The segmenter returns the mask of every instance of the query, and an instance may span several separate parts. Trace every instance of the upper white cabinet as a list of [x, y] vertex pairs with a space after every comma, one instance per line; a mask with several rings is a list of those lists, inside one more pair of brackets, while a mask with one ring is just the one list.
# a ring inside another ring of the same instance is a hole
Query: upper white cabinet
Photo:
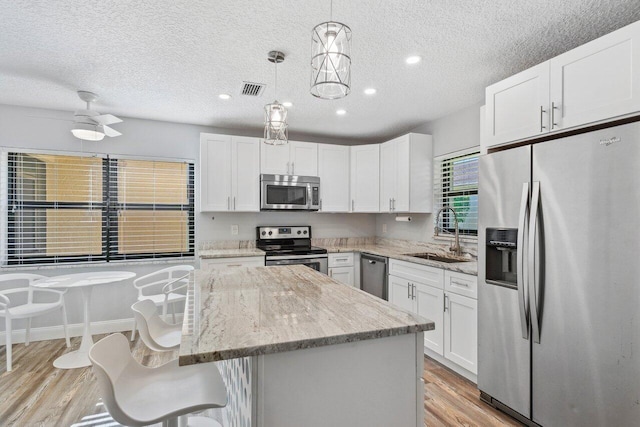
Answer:
[[318, 176], [318, 144], [314, 143], [294, 141], [289, 141], [288, 144], [276, 146], [262, 143], [260, 145], [261, 165], [260, 169], [262, 174], [276, 174], [314, 176]]
[[323, 144], [318, 144], [318, 175], [321, 181], [320, 206], [320, 211], [325, 212], [349, 212], [350, 208], [350, 189], [348, 184], [350, 179], [350, 146]]
[[431, 212], [433, 195], [432, 168], [432, 137], [428, 135], [417, 134], [411, 133], [381, 144], [380, 149], [380, 212], [400, 212], [423, 213]]
[[635, 113], [640, 110], [640, 25], [639, 21], [625, 27], [488, 87], [486, 91], [486, 147], [533, 137], [550, 132], [560, 131]]
[[486, 88], [486, 113], [487, 117], [486, 130], [486, 140], [489, 146], [495, 145], [508, 141], [518, 140], [548, 132], [549, 76], [549, 63], [545, 62]]
[[225, 211], [259, 211], [259, 206], [260, 143], [259, 139], [255, 138], [210, 134], [202, 133], [200, 139], [200, 211], [204, 212]]
[[380, 208], [380, 193], [379, 189], [380, 179], [380, 145], [376, 144], [370, 145], [351, 146], [351, 177], [350, 181], [351, 191], [351, 212], [379, 212]]

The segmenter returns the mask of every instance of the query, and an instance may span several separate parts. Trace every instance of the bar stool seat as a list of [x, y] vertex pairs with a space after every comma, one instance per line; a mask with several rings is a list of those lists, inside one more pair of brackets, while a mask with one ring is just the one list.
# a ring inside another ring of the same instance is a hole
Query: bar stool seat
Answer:
[[146, 346], [155, 351], [167, 351], [175, 349], [179, 347], [181, 339], [181, 325], [170, 324], [162, 320], [158, 314], [156, 305], [152, 299], [144, 299], [133, 304], [131, 307], [134, 313], [135, 320], [142, 339]]

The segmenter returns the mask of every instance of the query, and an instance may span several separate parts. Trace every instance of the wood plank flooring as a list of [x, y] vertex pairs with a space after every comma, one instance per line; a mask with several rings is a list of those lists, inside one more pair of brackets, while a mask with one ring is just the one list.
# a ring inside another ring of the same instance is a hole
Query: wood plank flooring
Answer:
[[[27, 347], [19, 343], [13, 347], [13, 371], [5, 372], [6, 359], [4, 346], [0, 347], [0, 420], [0, 426], [70, 426], [80, 423], [85, 427], [93, 425], [118, 425], [108, 423], [106, 410], [99, 400], [97, 385], [90, 368], [67, 370], [60, 370], [53, 367], [53, 360], [67, 351], [63, 340], [33, 342]], [[426, 357], [424, 366], [426, 426], [519, 426], [517, 422], [480, 401], [479, 393], [474, 384]], [[131, 346], [134, 357], [144, 365], [156, 366], [177, 357], [177, 352], [157, 353], [148, 350], [138, 338]], [[72, 339], [72, 349], [79, 347], [80, 337]], [[93, 340], [98, 341], [102, 336], [95, 335]]]

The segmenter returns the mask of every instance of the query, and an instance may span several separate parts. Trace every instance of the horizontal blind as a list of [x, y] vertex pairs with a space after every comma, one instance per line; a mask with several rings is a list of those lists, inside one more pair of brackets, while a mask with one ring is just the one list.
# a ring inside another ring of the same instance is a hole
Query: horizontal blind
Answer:
[[6, 258], [9, 265], [65, 262], [100, 261], [106, 259], [107, 228], [105, 195], [106, 159], [99, 157], [93, 157], [9, 152], [7, 158], [8, 165]]
[[[434, 174], [434, 203], [437, 210], [447, 206], [454, 209], [458, 219], [460, 235], [477, 235], [478, 213], [478, 152], [468, 154], [441, 158], [435, 161]], [[439, 221], [436, 225], [439, 231], [444, 230], [453, 233], [455, 226], [454, 217], [449, 210], [441, 213]]]
[[180, 162], [121, 159], [109, 159], [109, 260], [194, 256], [194, 167], [192, 163]]

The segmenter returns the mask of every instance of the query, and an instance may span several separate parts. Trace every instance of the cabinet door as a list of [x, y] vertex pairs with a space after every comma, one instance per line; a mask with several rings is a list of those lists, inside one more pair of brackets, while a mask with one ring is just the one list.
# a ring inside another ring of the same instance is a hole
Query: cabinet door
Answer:
[[291, 174], [293, 175], [312, 176], [318, 176], [318, 144], [306, 142], [291, 141], [289, 142], [290, 152], [289, 158]]
[[261, 174], [282, 174], [286, 175], [290, 174], [289, 146], [288, 144], [282, 145], [275, 145], [265, 144], [264, 142], [260, 142], [260, 160], [261, 164], [260, 168]]
[[329, 269], [329, 276], [335, 280], [350, 286], [355, 286], [354, 275], [354, 267], [334, 267]]
[[389, 301], [399, 307], [408, 311], [414, 312], [414, 302], [411, 296], [411, 291], [409, 283], [407, 280], [389, 274], [388, 279], [388, 283]]
[[231, 170], [232, 166], [231, 155], [231, 137], [225, 135], [201, 134], [200, 147], [200, 211], [204, 212], [219, 211], [227, 211], [231, 210]]
[[492, 146], [507, 142], [535, 136], [549, 131], [548, 121], [549, 103], [549, 62], [547, 61], [486, 88], [486, 135], [488, 146]]
[[380, 152], [378, 143], [371, 145], [351, 146], [351, 212], [379, 212], [380, 208], [379, 197], [379, 176]]
[[[393, 212], [410, 212], [410, 197], [411, 183], [410, 176], [415, 173], [411, 164], [411, 134], [396, 139], [396, 161], [395, 186], [393, 208]], [[430, 165], [426, 165], [422, 167], [431, 170]]]
[[326, 212], [349, 212], [350, 207], [349, 205], [350, 155], [350, 151], [349, 146], [322, 144], [318, 144], [318, 175], [321, 181], [320, 210]]
[[380, 144], [380, 212], [392, 212], [392, 200], [395, 196], [396, 188], [397, 160], [396, 139]]
[[477, 375], [477, 300], [452, 293], [446, 293], [446, 306], [445, 323], [444, 356], [448, 359]]
[[550, 66], [551, 100], [554, 108], [553, 113], [554, 123], [550, 125], [552, 130], [572, 127], [635, 112], [640, 110], [640, 21], [551, 59]]
[[425, 346], [440, 355], [444, 355], [443, 344], [444, 331], [446, 328], [443, 317], [444, 298], [444, 294], [442, 290], [434, 287], [417, 283], [415, 284], [416, 312], [420, 315], [435, 322], [435, 329], [431, 331], [425, 331], [424, 336]]
[[232, 137], [232, 210], [237, 211], [254, 212], [260, 209], [260, 141], [258, 138], [238, 137]]

